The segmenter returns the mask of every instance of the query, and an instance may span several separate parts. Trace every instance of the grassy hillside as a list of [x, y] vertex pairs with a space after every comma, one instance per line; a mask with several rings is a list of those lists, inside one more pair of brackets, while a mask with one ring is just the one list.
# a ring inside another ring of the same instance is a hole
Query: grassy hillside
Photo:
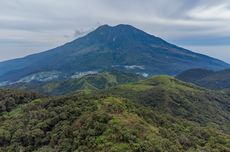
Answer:
[[230, 130], [229, 125], [230, 111], [229, 102], [230, 97], [224, 94], [208, 91], [177, 80], [170, 77], [163, 76], [141, 81], [134, 83], [121, 85], [109, 90], [87, 93], [81, 92], [61, 97], [44, 98], [35, 100], [29, 103], [24, 104], [9, 112], [0, 117], [0, 151], [34, 151], [38, 152], [57, 151], [81, 151], [85, 152], [92, 151], [105, 151], [124, 152], [128, 151], [171, 152], [191, 151], [230, 152]]
[[208, 125], [213, 125], [211, 126], [221, 128], [230, 133], [230, 119], [229, 115], [230, 109], [230, 97], [223, 93], [212, 91], [207, 90], [198, 87], [175, 79], [171, 77], [166, 76], [162, 76], [146, 80], [141, 81], [137, 83], [122, 85], [114, 88], [108, 91], [109, 95], [117, 96], [129, 99], [136, 102], [151, 108], [156, 111], [163, 112], [167, 113], [171, 115], [189, 120]]
[[68, 93], [71, 93], [82, 90], [86, 90], [90, 91], [95, 90], [107, 89], [116, 85], [126, 83], [138, 81], [138, 80], [143, 79], [143, 77], [139, 75], [120, 71], [114, 70], [110, 70], [112, 71], [98, 73], [96, 74], [91, 74], [78, 78], [62, 81], [57, 81], [41, 82], [21, 83], [10, 86], [7, 87], [12, 88], [14, 88], [22, 90], [33, 91], [38, 92], [42, 94], [53, 95], [60, 95]]

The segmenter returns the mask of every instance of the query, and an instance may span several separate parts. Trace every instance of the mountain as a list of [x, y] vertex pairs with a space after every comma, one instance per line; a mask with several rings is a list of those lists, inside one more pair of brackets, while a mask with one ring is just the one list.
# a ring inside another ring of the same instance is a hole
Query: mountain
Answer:
[[120, 85], [108, 90], [99, 91], [88, 93], [80, 92], [70, 95], [58, 97], [40, 98], [18, 106], [11, 111], [3, 113], [0, 117], [0, 151], [34, 151], [38, 152], [53, 151], [103, 151], [101, 152], [112, 151], [116, 152], [125, 151], [169, 152], [202, 151], [207, 151], [230, 152], [230, 105], [230, 96], [220, 92], [210, 91], [188, 84], [167, 76], [161, 76], [133, 83]]
[[41, 77], [44, 82], [47, 79], [61, 79], [70, 77], [76, 73], [98, 71], [114, 68], [121, 70], [125, 70], [142, 74], [146, 76], [150, 75], [163, 74], [175, 75], [187, 69], [196, 68], [205, 68], [213, 70], [221, 70], [229, 67], [230, 65], [219, 60], [203, 55], [192, 52], [169, 43], [160, 38], [156, 37], [129, 25], [121, 25], [113, 26], [103, 25], [85, 36], [61, 46], [41, 53], [31, 55], [23, 58], [2, 62], [0, 64], [0, 79], [1, 85], [9, 84], [22, 81], [28, 78]]
[[26, 82], [22, 82], [14, 84], [8, 86], [4, 86], [4, 88], [11, 88], [15, 89], [31, 91], [38, 92], [41, 94], [52, 95], [62, 95], [84, 90], [85, 91], [89, 91], [107, 89], [115, 86], [121, 84], [138, 81], [139, 80], [145, 78], [140, 75], [115, 70], [111, 70], [109, 71], [105, 71], [98, 73], [94, 73], [83, 75], [85, 74], [77, 75], [72, 79], [64, 80], [59, 80], [42, 82], [36, 81]]
[[204, 69], [192, 69], [183, 72], [177, 76], [175, 77], [177, 78], [183, 81], [184, 81], [196, 84], [197, 85], [211, 89], [221, 90], [222, 89], [230, 89], [230, 69], [223, 70], [219, 71], [212, 71]]

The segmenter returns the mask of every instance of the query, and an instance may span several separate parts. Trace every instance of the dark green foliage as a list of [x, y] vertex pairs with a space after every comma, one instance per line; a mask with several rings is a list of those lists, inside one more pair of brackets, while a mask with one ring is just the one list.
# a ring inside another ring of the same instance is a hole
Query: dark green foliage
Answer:
[[203, 69], [193, 69], [184, 72], [180, 74], [175, 78], [177, 78], [183, 81], [193, 83], [200, 86], [205, 87], [209, 89], [219, 90], [224, 89], [229, 90], [230, 88], [230, 71], [229, 69], [215, 72]]
[[39, 94], [33, 93], [25, 92], [13, 90], [6, 90], [0, 89], [0, 115], [4, 112], [9, 112], [18, 105], [27, 103], [41, 96], [37, 95]]
[[79, 151], [86, 152], [90, 151], [101, 152], [121, 152], [132, 151], [141, 152], [145, 151], [150, 152], [181, 152], [185, 151], [230, 152], [230, 133], [229, 124], [229, 96], [215, 92], [210, 92], [201, 88], [188, 84], [182, 82], [172, 78], [163, 76], [141, 81], [136, 83], [126, 84], [107, 90], [89, 93], [81, 92], [61, 97], [54, 97], [37, 99], [19, 106], [13, 110], [0, 116], [0, 151], [23, 151], [27, 152], [34, 151], [40, 152], [65, 151]]
[[187, 82], [195, 83], [196, 81], [208, 76], [215, 73], [215, 72], [210, 70], [204, 69], [189, 69], [191, 70], [187, 70], [183, 72], [176, 76], [177, 79]]

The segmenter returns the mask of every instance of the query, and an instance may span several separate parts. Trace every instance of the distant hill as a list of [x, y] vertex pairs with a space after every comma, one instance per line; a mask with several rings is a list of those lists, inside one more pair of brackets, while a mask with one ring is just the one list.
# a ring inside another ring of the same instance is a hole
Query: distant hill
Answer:
[[144, 78], [143, 76], [126, 72], [119, 71], [115, 70], [109, 70], [111, 71], [106, 71], [98, 73], [95, 73], [83, 75], [77, 75], [77, 76], [67, 80], [61, 80], [42, 82], [37, 81], [25, 82], [18, 83], [11, 85], [3, 87], [6, 88], [12, 88], [16, 89], [23, 90], [38, 92], [42, 94], [51, 95], [60, 95], [67, 94], [83, 90], [86, 91], [90, 91], [106, 89], [113, 87], [117, 85], [132, 82], [134, 82]]
[[213, 72], [215, 71], [213, 71], [202, 69], [193, 69], [191, 70], [185, 71], [180, 74], [177, 76], [175, 77], [183, 81], [190, 82], [200, 86], [205, 87], [211, 89], [218, 89], [216, 90], [223, 89], [230, 89], [230, 69]]
[[157, 151], [168, 152], [207, 151], [230, 152], [230, 96], [225, 94], [213, 91], [209, 91], [180, 81], [170, 77], [162, 76], [133, 83], [121, 85], [111, 89], [88, 93], [80, 92], [70, 95], [59, 97], [52, 97], [37, 99], [18, 106], [12, 111], [4, 113], [0, 118], [0, 151], [34, 151], [38, 152], [49, 151], [92, 151], [101, 152], [112, 151], [116, 152], [127, 151], [144, 151], [151, 152]]
[[102, 25], [94, 31], [81, 38], [75, 40], [53, 49], [40, 53], [31, 55], [23, 58], [12, 60], [0, 63], [0, 85], [9, 84], [20, 81], [27, 80], [35, 77], [44, 78], [41, 80], [53, 79], [55, 80], [70, 77], [76, 73], [107, 70], [113, 68], [129, 71], [136, 73], [140, 73], [146, 76], [151, 75], [157, 75], [162, 74], [175, 75], [185, 70], [193, 68], [205, 68], [213, 70], [219, 70], [229, 68], [229, 64], [223, 62], [219, 60], [203, 55], [196, 53], [190, 51], [169, 43], [162, 39], [146, 33], [130, 25], [120, 25], [114, 26]]

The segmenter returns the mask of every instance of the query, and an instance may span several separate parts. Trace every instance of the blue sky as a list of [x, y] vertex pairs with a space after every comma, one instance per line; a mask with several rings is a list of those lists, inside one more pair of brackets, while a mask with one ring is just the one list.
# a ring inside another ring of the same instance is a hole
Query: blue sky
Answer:
[[0, 61], [11, 59], [46, 50], [65, 43], [83, 35], [91, 31], [102, 24], [116, 25], [121, 23], [126, 24], [130, 24], [147, 32], [160, 37], [170, 42], [200, 53], [206, 54], [223, 60], [230, 63], [230, 0], [140, 0], [67, 0], [63, 1], [57, 0], [0, 0]]

